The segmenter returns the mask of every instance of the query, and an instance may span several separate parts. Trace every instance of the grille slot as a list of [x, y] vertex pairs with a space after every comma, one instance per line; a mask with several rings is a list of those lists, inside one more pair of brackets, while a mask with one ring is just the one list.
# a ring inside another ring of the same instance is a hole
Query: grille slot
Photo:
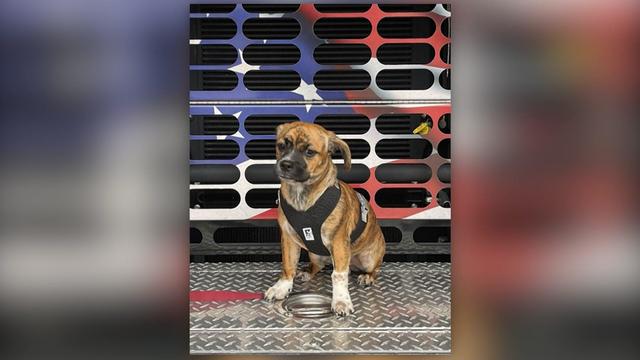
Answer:
[[320, 64], [366, 64], [371, 58], [371, 51], [367, 45], [363, 44], [323, 44], [314, 49], [314, 59]]
[[253, 184], [276, 184], [280, 182], [279, 178], [275, 172], [275, 164], [255, 164], [247, 167], [245, 171], [245, 176], [248, 181]]
[[195, 115], [191, 117], [190, 126], [190, 132], [194, 135], [230, 135], [235, 133], [238, 131], [239, 127], [238, 119], [231, 115]]
[[377, 191], [375, 195], [375, 201], [380, 207], [387, 208], [423, 208], [429, 205], [431, 195], [425, 188], [384, 188]]
[[353, 164], [350, 171], [346, 171], [343, 166], [337, 164], [337, 175], [338, 179], [348, 183], [358, 184], [366, 182], [370, 176], [370, 172], [369, 168], [365, 165], [361, 164]]
[[297, 20], [290, 18], [252, 18], [245, 21], [243, 25], [243, 32], [248, 39], [292, 39], [298, 36], [300, 29], [300, 25]]
[[253, 208], [276, 208], [277, 206], [276, 201], [278, 197], [278, 189], [251, 189], [246, 193], [245, 199], [248, 205]]
[[376, 78], [376, 83], [381, 89], [388, 90], [425, 90], [431, 87], [434, 82], [434, 76], [431, 71], [424, 69], [386, 69], [379, 72]]
[[234, 10], [236, 6], [235, 4], [190, 4], [190, 13], [228, 13]]
[[440, 53], [440, 57], [443, 62], [447, 64], [450, 64], [451, 60], [451, 45], [452, 44], [448, 43], [441, 48]]
[[380, 20], [378, 24], [378, 33], [384, 38], [429, 38], [435, 31], [435, 23], [430, 17], [387, 17]]
[[429, 156], [432, 151], [432, 146], [430, 142], [425, 139], [381, 139], [376, 145], [375, 151], [378, 156], [383, 159], [423, 159]]
[[191, 160], [230, 160], [236, 158], [239, 153], [239, 146], [235, 141], [231, 140], [192, 140], [190, 143]]
[[257, 227], [235, 227], [219, 228], [214, 231], [213, 238], [216, 243], [280, 243], [280, 232], [278, 226], [263, 226]]
[[314, 83], [317, 88], [321, 90], [363, 90], [370, 86], [371, 80], [369, 73], [364, 70], [321, 70], [316, 73], [314, 77]]
[[191, 64], [204, 65], [232, 65], [237, 59], [237, 50], [232, 45], [224, 44], [217, 44], [213, 45], [190, 45], [190, 60]]
[[375, 175], [378, 180], [382, 183], [426, 183], [431, 177], [432, 173], [430, 167], [424, 164], [382, 164], [376, 168]]
[[298, 10], [299, 6], [298, 4], [244, 4], [243, 7], [247, 12], [254, 13], [287, 13], [294, 12]]
[[435, 8], [435, 4], [378, 4], [380, 9], [385, 12], [430, 12]]
[[445, 69], [447, 70], [442, 71], [439, 77], [439, 82], [441, 86], [445, 89], [449, 90], [451, 89], [450, 78], [450, 69]]
[[451, 144], [451, 140], [449, 139], [443, 139], [438, 145], [437, 150], [438, 154], [444, 158], [449, 159], [450, 159], [451, 155], [450, 150]]
[[381, 227], [381, 228], [385, 242], [390, 243], [397, 243], [401, 241], [402, 239], [402, 232], [399, 228], [390, 226], [386, 227]]
[[253, 44], [246, 47], [243, 53], [243, 58], [248, 64], [257, 65], [269, 64], [274, 65], [289, 65], [297, 63], [299, 60], [301, 55], [299, 50], [295, 45], [289, 44]]
[[240, 177], [240, 170], [235, 165], [225, 164], [207, 164], [203, 165], [190, 165], [190, 179], [191, 183], [212, 184], [232, 184], [238, 181]]
[[427, 122], [431, 128], [434, 125], [432, 120], [427, 114], [385, 114], [378, 117], [376, 121], [376, 127], [379, 132], [383, 134], [412, 134], [414, 129], [422, 123]]
[[440, 131], [446, 134], [450, 134], [451, 128], [450, 130], [451, 124], [451, 115], [452, 114], [449, 113], [442, 115], [438, 121], [438, 127]]
[[365, 18], [320, 18], [314, 25], [314, 32], [319, 38], [326, 39], [361, 39], [370, 35], [372, 28], [371, 23]]
[[413, 234], [413, 238], [416, 243], [450, 243], [451, 234], [451, 226], [431, 226], [429, 227], [420, 227], [415, 230]]
[[238, 81], [237, 76], [233, 71], [225, 70], [213, 70], [199, 71], [190, 71], [190, 90], [224, 91], [233, 90], [237, 85]]
[[377, 53], [377, 57], [380, 62], [384, 64], [427, 64], [431, 62], [435, 55], [435, 51], [431, 45], [427, 44], [420, 44], [416, 43], [412, 44], [401, 44], [384, 44], [379, 47]]
[[301, 80], [300, 76], [296, 71], [288, 70], [269, 71], [257, 70], [253, 70], [246, 73], [243, 80], [247, 89], [256, 91], [265, 90], [294, 90], [299, 87]]
[[[370, 152], [370, 147], [368, 143], [364, 140], [358, 139], [344, 139], [344, 140], [350, 148], [352, 159], [362, 159], [368, 156]], [[339, 152], [337, 152], [332, 155], [332, 159], [342, 159], [342, 154]]]
[[207, 209], [214, 208], [234, 208], [240, 204], [240, 196], [238, 192], [232, 189], [195, 189], [190, 191], [190, 208], [203, 208]]
[[445, 163], [439, 167], [437, 172], [437, 176], [440, 181], [444, 183], [450, 183], [451, 181], [451, 164], [449, 163]]
[[314, 4], [316, 10], [323, 13], [352, 13], [365, 12], [371, 8], [371, 4]]
[[244, 124], [245, 128], [250, 134], [255, 135], [271, 135], [275, 134], [276, 127], [281, 124], [290, 122], [299, 121], [298, 117], [294, 115], [277, 115], [251, 115], [246, 118]]
[[450, 188], [446, 188], [439, 191], [436, 197], [438, 205], [444, 208], [450, 208], [451, 206], [451, 190]]
[[370, 122], [369, 118], [363, 115], [355, 114], [347, 114], [341, 115], [335, 114], [337, 115], [321, 115], [317, 117], [314, 122], [319, 125], [323, 126], [325, 128], [338, 134], [364, 134], [370, 129]]
[[[249, 140], [245, 146], [245, 152], [248, 157], [252, 159], [259, 160], [271, 159], [275, 160], [275, 140], [271, 139], [257, 139], [257, 140]], [[370, 150], [369, 144], [365, 140], [357, 139], [345, 139], [345, 141], [348, 145], [351, 151], [352, 157], [354, 159], [360, 159], [364, 158], [369, 154]], [[342, 155], [338, 152], [332, 156], [335, 159], [342, 159]]]
[[441, 31], [446, 37], [450, 37], [450, 17], [446, 17], [448, 18], [444, 19], [441, 25]]
[[276, 158], [275, 153], [275, 140], [271, 139], [259, 139], [248, 141], [245, 146], [245, 152], [248, 157], [255, 160], [274, 159]]
[[192, 18], [190, 21], [190, 39], [230, 39], [235, 36], [237, 30], [235, 22], [233, 20], [226, 18]]

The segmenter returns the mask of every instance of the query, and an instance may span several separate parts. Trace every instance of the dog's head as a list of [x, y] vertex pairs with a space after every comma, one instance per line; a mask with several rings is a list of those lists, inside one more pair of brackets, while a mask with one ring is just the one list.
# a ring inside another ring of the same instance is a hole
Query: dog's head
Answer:
[[338, 151], [342, 153], [345, 168], [349, 170], [351, 166], [351, 154], [348, 145], [332, 132], [325, 129], [319, 125], [301, 122], [293, 122], [279, 125], [276, 130], [276, 173], [283, 181], [296, 182], [311, 184], [321, 179], [327, 174], [331, 174], [332, 160], [332, 154]]

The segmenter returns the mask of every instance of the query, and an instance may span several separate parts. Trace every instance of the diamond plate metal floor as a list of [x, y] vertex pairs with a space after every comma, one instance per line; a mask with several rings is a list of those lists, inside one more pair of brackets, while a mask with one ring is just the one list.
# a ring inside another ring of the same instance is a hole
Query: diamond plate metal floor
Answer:
[[[246, 353], [253, 354], [357, 353], [361, 354], [390, 353], [425, 354], [429, 353], [444, 354], [449, 353], [451, 348], [450, 277], [450, 263], [384, 263], [377, 283], [373, 287], [363, 288], [357, 285], [355, 276], [351, 275], [349, 287], [355, 311], [349, 318], [300, 319], [284, 316], [277, 310], [278, 305], [262, 300], [241, 300], [225, 302], [190, 302], [190, 349], [192, 354]], [[191, 267], [190, 284], [191, 290], [218, 290], [263, 292], [279, 278], [280, 263], [193, 263]], [[293, 292], [310, 291], [331, 295], [330, 270], [325, 270], [307, 283], [295, 281]]]

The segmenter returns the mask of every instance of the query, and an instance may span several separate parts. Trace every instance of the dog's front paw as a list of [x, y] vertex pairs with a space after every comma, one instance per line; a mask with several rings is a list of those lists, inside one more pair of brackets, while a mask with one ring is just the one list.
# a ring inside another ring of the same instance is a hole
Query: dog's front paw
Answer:
[[307, 282], [307, 281], [311, 280], [312, 276], [310, 272], [306, 271], [299, 271], [296, 275], [296, 279], [298, 279], [303, 282]]
[[332, 303], [332, 309], [335, 314], [339, 316], [347, 316], [352, 312], [354, 311], [352, 303], [350, 299], [344, 300], [333, 300]]
[[265, 299], [270, 301], [277, 300], [281, 300], [288, 296], [292, 288], [292, 280], [285, 280], [281, 279], [266, 291], [264, 297]]

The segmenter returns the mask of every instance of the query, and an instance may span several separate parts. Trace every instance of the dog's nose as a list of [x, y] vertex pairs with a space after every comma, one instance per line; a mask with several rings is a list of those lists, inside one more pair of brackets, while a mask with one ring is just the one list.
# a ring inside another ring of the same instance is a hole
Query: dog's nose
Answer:
[[294, 164], [292, 161], [286, 160], [284, 160], [280, 162], [280, 166], [283, 171], [288, 171], [292, 170]]

